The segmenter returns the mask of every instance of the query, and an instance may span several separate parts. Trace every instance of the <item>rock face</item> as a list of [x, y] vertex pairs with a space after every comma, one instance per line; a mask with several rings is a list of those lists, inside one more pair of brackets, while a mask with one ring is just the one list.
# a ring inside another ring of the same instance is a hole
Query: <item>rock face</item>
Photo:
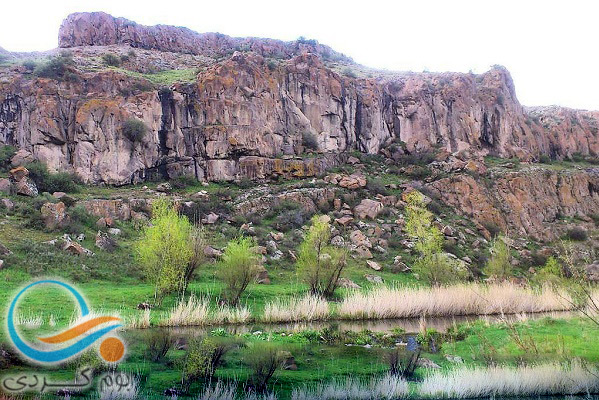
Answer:
[[[338, 155], [353, 150], [374, 154], [389, 148], [394, 141], [402, 141], [409, 152], [441, 147], [449, 152], [481, 155], [516, 156], [527, 160], [545, 154], [560, 158], [577, 153], [599, 155], [599, 113], [556, 108], [526, 109], [519, 104], [510, 75], [503, 67], [496, 67], [481, 75], [454, 73], [409, 73], [383, 74], [372, 72], [372, 77], [355, 77], [339, 74], [332, 60], [351, 67], [359, 67], [329, 48], [310, 41], [286, 42], [264, 39], [238, 39], [216, 34], [199, 34], [184, 28], [165, 26], [148, 27], [102, 13], [77, 13], [66, 18], [59, 32], [60, 46], [79, 51], [95, 46], [118, 45], [147, 49], [147, 54], [171, 52], [196, 54], [211, 60], [198, 73], [194, 83], [178, 83], [162, 89], [130, 90], [149, 82], [114, 70], [76, 73], [77, 79], [64, 82], [30, 76], [17, 68], [0, 79], [0, 143], [19, 146], [19, 158], [12, 161], [39, 159], [52, 170], [76, 172], [87, 183], [127, 184], [153, 177], [171, 178], [183, 175], [210, 180], [258, 179], [315, 176], [336, 163]], [[123, 124], [130, 119], [142, 120], [147, 130], [141, 141], [132, 142], [123, 133]], [[313, 135], [323, 156], [300, 159], [304, 153], [303, 136]]]
[[288, 57], [305, 52], [314, 52], [324, 56], [347, 60], [350, 59], [315, 41], [302, 41], [284, 42], [279, 40], [254, 38], [234, 38], [218, 33], [198, 33], [186, 28], [165, 25], [145, 26], [123, 18], [116, 18], [103, 12], [83, 12], [69, 15], [63, 22], [59, 31], [59, 47], [64, 48], [80, 46], [102, 46], [116, 44], [124, 44], [143, 49], [221, 57], [240, 50], [252, 51], [264, 56], [275, 57]]
[[557, 234], [549, 224], [561, 216], [586, 218], [599, 210], [599, 169], [589, 169], [585, 171], [559, 171], [539, 169], [531, 169], [520, 172], [513, 172], [488, 179], [491, 183], [488, 187], [468, 175], [458, 175], [436, 181], [427, 186], [444, 202], [450, 205], [480, 224], [494, 224], [502, 230], [518, 236], [524, 235], [543, 240], [551, 240], [556, 238]]

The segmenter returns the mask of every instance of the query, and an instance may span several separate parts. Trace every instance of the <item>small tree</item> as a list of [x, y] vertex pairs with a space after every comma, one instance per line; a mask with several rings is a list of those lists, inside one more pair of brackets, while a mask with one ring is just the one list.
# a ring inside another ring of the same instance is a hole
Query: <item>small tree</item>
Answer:
[[177, 291], [181, 294], [187, 286], [186, 277], [186, 269], [193, 257], [193, 250], [190, 244], [193, 231], [192, 226], [186, 217], [180, 216], [169, 201], [161, 199], [153, 203], [151, 224], [144, 229], [141, 239], [137, 242], [137, 252], [147, 279], [154, 283], [155, 291], [155, 300], [159, 305], [166, 294]]
[[303, 242], [300, 246], [297, 263], [298, 271], [310, 288], [312, 294], [328, 297], [332, 296], [338, 285], [338, 280], [346, 264], [346, 253], [342, 250], [329, 245], [331, 232], [329, 223], [323, 218], [319, 216], [314, 216], [311, 221], [311, 225], [307, 234]]
[[413, 191], [406, 195], [406, 230], [408, 234], [415, 242], [415, 248], [420, 253], [420, 257], [413, 263], [412, 270], [422, 279], [424, 279], [433, 285], [439, 285], [459, 280], [465, 277], [466, 271], [457, 261], [452, 259], [442, 252], [443, 240], [443, 236], [440, 230], [432, 224], [433, 220], [433, 214], [426, 209], [424, 197], [419, 191]]
[[512, 276], [513, 272], [511, 261], [510, 249], [504, 238], [501, 236], [495, 239], [490, 250], [490, 257], [483, 271], [487, 276], [498, 280], [505, 280]]
[[111, 53], [106, 53], [102, 55], [102, 59], [105, 65], [112, 66], [117, 67], [121, 65], [122, 59], [118, 55]]
[[261, 257], [255, 250], [256, 243], [253, 238], [244, 237], [240, 237], [229, 242], [226, 247], [220, 264], [219, 275], [226, 285], [225, 296], [230, 305], [236, 306], [247, 287], [255, 278], [258, 272], [261, 261]]
[[195, 227], [191, 231], [189, 244], [192, 251], [191, 257], [185, 269], [182, 292], [184, 293], [187, 289], [189, 283], [192, 280], [197, 268], [205, 262], [206, 258], [204, 251], [206, 243], [204, 232], [202, 228]]

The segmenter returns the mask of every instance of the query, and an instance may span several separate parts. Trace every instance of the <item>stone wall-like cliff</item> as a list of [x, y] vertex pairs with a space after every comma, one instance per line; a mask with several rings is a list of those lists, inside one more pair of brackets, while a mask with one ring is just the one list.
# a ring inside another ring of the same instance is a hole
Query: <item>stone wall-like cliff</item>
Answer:
[[[191, 175], [199, 179], [222, 180], [265, 178], [272, 176], [312, 176], [338, 161], [338, 155], [350, 150], [377, 153], [394, 142], [403, 141], [410, 152], [440, 147], [469, 156], [493, 155], [533, 160], [543, 153], [559, 159], [577, 153], [599, 155], [599, 113], [554, 108], [526, 109], [519, 104], [511, 77], [506, 69], [498, 66], [481, 75], [454, 73], [408, 73], [359, 75], [340, 73], [339, 63], [332, 63], [326, 46], [255, 39], [236, 39], [214, 34], [198, 34], [187, 29], [162, 26], [146, 27], [102, 13], [78, 13], [67, 17], [60, 30], [60, 46], [130, 45], [145, 49], [147, 53], [173, 51], [220, 57], [198, 72], [194, 83], [137, 91], [128, 90], [142, 79], [116, 70], [78, 70], [76, 80], [64, 81], [33, 77], [18, 68], [0, 75], [0, 143], [16, 145], [27, 155], [42, 160], [52, 169], [74, 171], [87, 182], [119, 184], [141, 181], [154, 174], [168, 177]], [[140, 143], [133, 143], [122, 134], [123, 123], [132, 118], [142, 120], [149, 131]], [[321, 155], [302, 160], [305, 150], [301, 140], [307, 133], [316, 137]], [[223, 58], [241, 44], [250, 45]]]

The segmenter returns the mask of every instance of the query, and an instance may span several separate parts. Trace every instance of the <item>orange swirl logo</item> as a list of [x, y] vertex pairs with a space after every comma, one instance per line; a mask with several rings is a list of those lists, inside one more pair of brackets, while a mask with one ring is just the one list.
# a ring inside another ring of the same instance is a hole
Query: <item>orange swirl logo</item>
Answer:
[[24, 293], [36, 286], [44, 284], [56, 285], [68, 291], [75, 299], [83, 319], [91, 313], [82, 295], [70, 285], [56, 280], [40, 280], [26, 286], [15, 296], [10, 305], [7, 317], [7, 326], [10, 339], [13, 345], [23, 356], [32, 361], [45, 364], [60, 363], [79, 355], [85, 350], [102, 339], [99, 348], [99, 354], [106, 362], [113, 363], [119, 362], [123, 358], [125, 351], [125, 346], [122, 340], [113, 336], [105, 337], [113, 331], [122, 326], [120, 318], [112, 316], [102, 316], [89, 319], [79, 323], [58, 334], [48, 337], [36, 338], [41, 342], [58, 348], [49, 350], [37, 348], [23, 339], [17, 331], [15, 324], [15, 310], [19, 300]]

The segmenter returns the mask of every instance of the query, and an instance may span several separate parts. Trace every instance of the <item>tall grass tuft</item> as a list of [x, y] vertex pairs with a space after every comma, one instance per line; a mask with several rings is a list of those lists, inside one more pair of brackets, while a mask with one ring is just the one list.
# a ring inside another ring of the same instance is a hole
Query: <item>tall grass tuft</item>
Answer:
[[198, 298], [192, 294], [185, 303], [185, 301], [180, 301], [171, 311], [167, 319], [159, 323], [164, 326], [195, 326], [204, 325], [210, 323], [209, 316], [209, 300], [205, 298]]
[[209, 386], [211, 385], [206, 386], [203, 392], [201, 392], [197, 398], [197, 400], [278, 400], [274, 394], [270, 393], [259, 395], [253, 392], [246, 392], [238, 396], [236, 395], [237, 387], [233, 384], [226, 384], [219, 380], [215, 385]]
[[386, 375], [381, 378], [373, 378], [371, 381], [364, 383], [357, 379], [348, 378], [346, 381], [336, 381], [329, 383], [322, 383], [313, 388], [295, 389], [292, 394], [292, 400], [353, 400], [398, 399], [409, 397], [409, 389], [408, 382], [402, 378]]
[[378, 288], [368, 292], [354, 292], [348, 295], [341, 303], [338, 310], [340, 317], [346, 319], [367, 319], [408, 318], [423, 316], [444, 316], [510, 314], [529, 312], [563, 311], [572, 309], [572, 305], [567, 300], [567, 294], [559, 293], [548, 287], [536, 290], [525, 288], [509, 283], [487, 285], [479, 284], [466, 284], [428, 288], [398, 287], [386, 287]]
[[529, 396], [586, 394], [599, 392], [599, 371], [589, 369], [579, 363], [573, 363], [566, 367], [556, 364], [551, 364], [535, 366], [524, 366], [515, 368], [498, 366], [486, 368], [464, 368], [430, 375], [424, 379], [420, 387], [420, 395], [436, 398], [476, 398], [500, 396]]
[[215, 324], [240, 324], [249, 322], [251, 318], [251, 312], [247, 307], [243, 306], [232, 307], [225, 305], [220, 306], [215, 310], [210, 309], [210, 298], [201, 298], [191, 295], [186, 301], [182, 300], [171, 310], [167, 318], [158, 323], [162, 326], [197, 326]]
[[326, 320], [330, 316], [329, 309], [329, 305], [327, 301], [321, 297], [309, 294], [304, 295], [306, 296], [293, 298], [285, 300], [278, 300], [266, 304], [263, 317], [263, 322], [294, 322], [305, 321]]
[[136, 329], [145, 329], [149, 328], [151, 324], [150, 320], [151, 314], [151, 309], [145, 309], [140, 313], [132, 316], [128, 318], [128, 322], [127, 324], [129, 328]]

